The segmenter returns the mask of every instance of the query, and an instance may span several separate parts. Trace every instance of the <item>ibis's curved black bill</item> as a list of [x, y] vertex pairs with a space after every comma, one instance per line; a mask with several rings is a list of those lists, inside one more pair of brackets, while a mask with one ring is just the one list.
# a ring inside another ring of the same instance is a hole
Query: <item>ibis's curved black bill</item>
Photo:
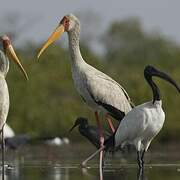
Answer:
[[180, 91], [180, 87], [176, 82], [175, 80], [170, 77], [170, 75], [169, 75], [164, 72], [160, 71], [154, 67], [149, 65], [145, 67], [144, 71], [144, 75], [146, 79], [151, 79], [153, 75], [154, 76], [155, 76], [165, 80], [173, 85], [178, 91], [179, 93]]

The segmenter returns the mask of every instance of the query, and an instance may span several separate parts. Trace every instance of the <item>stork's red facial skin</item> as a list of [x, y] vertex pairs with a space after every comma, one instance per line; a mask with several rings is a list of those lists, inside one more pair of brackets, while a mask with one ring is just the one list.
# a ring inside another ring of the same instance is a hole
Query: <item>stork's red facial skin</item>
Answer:
[[10, 44], [11, 44], [9, 40], [4, 40], [3, 42], [3, 46], [5, 53], [7, 48]]
[[3, 45], [3, 46], [5, 53], [7, 48], [11, 43], [10, 38], [6, 35], [2, 36], [1, 38]]
[[66, 32], [67, 30], [68, 32], [69, 27], [69, 23], [70, 23], [69, 19], [65, 16], [64, 16], [60, 23], [61, 24], [64, 26]]
[[17, 56], [11, 43], [10, 38], [6, 35], [2, 36], [1, 35], [0, 39], [2, 42], [4, 50], [4, 52], [8, 58], [14, 61], [18, 66], [24, 75], [27, 80], [28, 80], [28, 76], [25, 70], [21, 64], [20, 61]]

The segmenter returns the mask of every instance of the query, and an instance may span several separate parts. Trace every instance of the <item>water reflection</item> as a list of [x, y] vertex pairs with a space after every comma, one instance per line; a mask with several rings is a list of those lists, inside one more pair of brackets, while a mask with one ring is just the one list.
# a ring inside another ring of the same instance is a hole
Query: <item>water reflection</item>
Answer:
[[[109, 180], [111, 179], [116, 180], [120, 180], [120, 179], [124, 180], [128, 179], [127, 180], [131, 179], [136, 180], [136, 179], [139, 180], [147, 180], [149, 179], [145, 176], [144, 172], [140, 171], [137, 171], [137, 174], [135, 169], [132, 170], [130, 169], [115, 170], [111, 169], [105, 169], [102, 174], [103, 180]], [[89, 177], [91, 177], [91, 179], [94, 179], [94, 175], [93, 177], [89, 172], [88, 174], [88, 170], [84, 171], [84, 176]], [[99, 180], [101, 176], [100, 175], [99, 173]]]
[[[62, 166], [57, 167], [44, 165], [43, 164], [40, 166], [32, 166], [22, 165], [16, 166], [11, 169], [6, 169], [6, 180], [42, 180], [95, 180], [99, 180], [99, 171], [97, 168], [83, 169], [77, 166], [78, 167], [60, 167]], [[132, 167], [118, 168], [112, 168], [114, 167], [110, 168], [104, 169], [103, 174], [103, 180], [136, 180], [154, 180], [158, 179], [169, 180], [170, 178], [174, 180], [179, 180], [180, 173], [177, 167], [155, 167], [151, 168], [147, 167], [145, 170], [144, 174], [139, 174], [137, 168]]]
[[[103, 180], [161, 180], [159, 179], [168, 180], [170, 179], [175, 180], [179, 180], [180, 174], [179, 165], [167, 166], [162, 166], [164, 165], [160, 166], [150, 166], [146, 167], [144, 173], [139, 173], [137, 168], [133, 167], [129, 167], [119, 168], [115, 167], [104, 169], [103, 174]], [[95, 180], [95, 179], [99, 180], [99, 173], [98, 169], [95, 169], [92, 168], [88, 169], [83, 169], [83, 178], [81, 176], [81, 179], [84, 179], [88, 180], [92, 179]]]
[[[16, 152], [7, 152], [6, 156], [7, 162], [10, 166], [6, 167], [6, 180], [99, 180], [98, 158], [93, 160], [89, 164], [89, 168], [82, 169], [79, 164], [86, 156], [86, 154], [79, 153], [81, 149], [72, 150], [72, 147], [68, 148], [53, 148], [41, 147], [33, 149], [31, 148], [21, 150]], [[148, 156], [147, 156], [145, 169], [143, 173], [139, 173], [137, 165], [134, 160], [128, 160], [126, 161], [119, 156], [114, 158], [113, 160], [111, 156], [107, 161], [105, 167], [103, 171], [103, 180], [154, 180], [158, 179], [169, 180], [170, 178], [173, 180], [179, 180], [180, 174], [180, 156], [178, 152], [175, 157], [175, 152], [171, 158], [169, 153], [168, 155], [156, 153], [150, 155], [150, 160], [156, 164], [151, 164], [148, 161]]]
[[146, 180], [148, 178], [145, 178], [144, 169], [139, 169], [137, 175], [137, 180]]

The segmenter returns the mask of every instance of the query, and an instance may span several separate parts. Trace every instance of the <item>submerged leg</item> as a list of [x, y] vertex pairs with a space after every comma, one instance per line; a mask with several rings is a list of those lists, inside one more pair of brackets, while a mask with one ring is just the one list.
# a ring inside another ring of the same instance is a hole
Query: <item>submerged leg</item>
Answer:
[[114, 127], [111, 119], [107, 113], [105, 117], [108, 122], [110, 128], [113, 133], [115, 132], [115, 128]]
[[4, 125], [3, 125], [1, 133], [2, 133], [1, 136], [2, 134], [1, 138], [2, 136], [2, 141], [1, 145], [2, 149], [2, 180], [4, 180], [5, 172], [4, 164], [5, 156], [5, 148], [4, 135]]

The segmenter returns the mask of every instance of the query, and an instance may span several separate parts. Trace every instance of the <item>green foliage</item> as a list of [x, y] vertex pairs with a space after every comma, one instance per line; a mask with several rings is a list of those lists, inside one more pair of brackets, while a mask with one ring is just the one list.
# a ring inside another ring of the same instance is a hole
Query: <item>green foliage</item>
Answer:
[[[10, 71], [7, 78], [10, 94], [11, 105], [8, 119], [8, 123], [14, 128], [17, 133], [28, 133], [34, 135], [66, 135], [75, 120], [79, 116], [83, 116], [94, 120], [93, 112], [83, 102], [74, 88], [71, 76], [70, 58], [67, 50], [62, 48], [57, 45], [53, 45], [47, 49], [38, 62], [36, 57], [39, 46], [30, 43], [28, 46], [17, 50], [19, 56], [28, 72], [30, 81], [26, 82], [22, 75], [14, 64], [10, 64]], [[111, 25], [103, 36], [103, 40], [106, 50], [104, 57], [99, 57], [92, 52], [86, 45], [81, 45], [82, 54], [88, 63], [109, 75], [122, 85], [123, 85], [136, 105], [142, 103], [151, 99], [152, 95], [151, 90], [145, 81], [143, 75], [143, 70], [146, 64], [151, 64], [169, 73], [180, 83], [180, 48], [176, 43], [157, 33], [148, 33], [144, 31], [139, 20], [135, 18], [131, 18], [120, 22], [115, 22]], [[166, 121], [163, 130], [160, 134], [159, 140], [167, 140], [180, 138], [180, 123], [179, 121], [180, 113], [179, 109], [180, 105], [180, 100], [179, 95], [176, 90], [168, 84], [158, 80], [162, 95], [164, 109], [166, 113]], [[79, 134], [74, 132], [75, 137]]]

